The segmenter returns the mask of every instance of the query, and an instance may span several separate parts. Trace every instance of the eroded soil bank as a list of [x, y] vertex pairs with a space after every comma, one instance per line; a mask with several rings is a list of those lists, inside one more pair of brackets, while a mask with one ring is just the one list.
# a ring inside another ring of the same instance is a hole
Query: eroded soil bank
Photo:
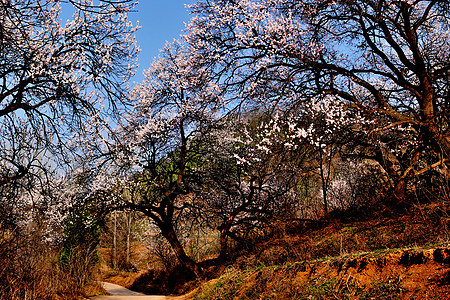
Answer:
[[350, 255], [310, 262], [296, 263], [270, 267], [262, 266], [256, 269], [242, 272], [231, 268], [222, 276], [203, 285], [194, 299], [450, 299], [450, 247], [440, 247], [428, 249], [386, 250], [381, 252], [363, 253]]

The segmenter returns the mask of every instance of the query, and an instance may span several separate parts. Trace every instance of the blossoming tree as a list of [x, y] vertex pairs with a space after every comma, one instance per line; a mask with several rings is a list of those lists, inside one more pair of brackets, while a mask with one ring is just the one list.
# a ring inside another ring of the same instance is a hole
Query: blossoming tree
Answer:
[[28, 208], [32, 205], [35, 209], [44, 208], [38, 213], [54, 211], [43, 203], [54, 197], [59, 186], [56, 175], [72, 162], [75, 156], [97, 150], [98, 141], [105, 138], [108, 125], [107, 118], [114, 116], [124, 99], [126, 81], [133, 73], [135, 61], [138, 50], [134, 40], [135, 27], [127, 20], [127, 14], [134, 4], [130, 0], [104, 1], [74, 0], [65, 1], [51, 0], [1, 0], [0, 6], [0, 211], [5, 212], [1, 214], [0, 231], [13, 220], [21, 222], [31, 213]]
[[4, 184], [23, 176], [31, 169], [25, 160], [17, 160], [17, 145], [13, 139], [28, 131], [37, 152], [43, 149], [53, 152], [46, 157], [60, 153], [75, 146], [76, 136], [81, 136], [83, 132], [97, 127], [124, 97], [124, 81], [133, 73], [133, 61], [137, 52], [133, 34], [136, 28], [127, 21], [127, 14], [130, 8], [131, 1], [101, 1], [96, 4], [92, 1], [69, 1], [74, 6], [74, 14], [68, 21], [62, 20], [62, 1], [1, 1], [0, 6], [1, 31], [0, 76], [1, 80], [0, 91], [0, 159], [1, 169], [0, 184]]
[[175, 41], [163, 49], [161, 55], [146, 73], [144, 81], [131, 91], [130, 97], [134, 104], [134, 109], [124, 120], [124, 126], [120, 127], [121, 140], [117, 142], [114, 160], [117, 172], [123, 170], [125, 180], [123, 185], [130, 197], [122, 197], [122, 203], [125, 207], [140, 211], [150, 218], [160, 230], [163, 237], [166, 238], [181, 263], [199, 276], [202, 272], [199, 265], [186, 254], [177, 232], [177, 225], [185, 210], [191, 208], [194, 197], [192, 193], [198, 183], [195, 170], [202, 163], [201, 148], [192, 141], [192, 137], [199, 133], [209, 123], [220, 108], [220, 102], [214, 103], [217, 98], [216, 86], [210, 83], [208, 73], [192, 64], [185, 56], [185, 48], [179, 42]]
[[187, 42], [195, 48], [194, 55], [215, 74], [214, 79], [233, 98], [241, 103], [266, 104], [271, 103], [287, 110], [295, 110], [300, 104], [325, 95], [332, 95], [345, 104], [347, 110], [357, 111], [372, 125], [364, 128], [367, 138], [359, 144], [364, 150], [358, 153], [377, 160], [384, 168], [392, 180], [397, 198], [404, 199], [407, 183], [416, 176], [433, 170], [448, 176], [448, 162], [450, 150], [450, 137], [448, 129], [448, 79], [450, 62], [449, 51], [449, 6], [447, 1], [403, 0], [331, 1], [304, 0], [300, 1], [282, 0], [214, 0], [210, 1], [199, 1], [190, 7], [194, 17], [189, 25]]

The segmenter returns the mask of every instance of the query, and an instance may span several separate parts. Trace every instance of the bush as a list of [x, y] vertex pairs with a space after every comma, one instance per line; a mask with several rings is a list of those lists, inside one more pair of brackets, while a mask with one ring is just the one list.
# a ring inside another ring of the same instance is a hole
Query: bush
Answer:
[[[0, 248], [0, 300], [11, 300], [34, 299], [39, 300], [80, 299], [86, 296], [97, 293], [101, 288], [97, 285], [93, 279], [94, 273], [91, 268], [80, 268], [80, 264], [83, 264], [87, 259], [82, 252], [74, 252], [78, 255], [72, 255], [67, 265], [72, 269], [76, 269], [78, 272], [65, 272], [59, 267], [58, 260], [59, 247], [45, 242], [39, 230], [34, 231], [17, 229], [16, 231], [9, 232], [8, 238], [10, 243], [1, 243]], [[95, 289], [90, 293], [87, 289]]]
[[87, 263], [92, 266], [98, 263], [98, 257], [96, 249], [100, 241], [100, 227], [97, 221], [88, 210], [84, 209], [84, 206], [79, 208], [73, 208], [69, 213], [64, 222], [63, 239], [63, 247], [59, 256], [59, 261], [60, 265], [64, 270], [69, 269], [76, 272], [73, 268], [76, 266], [71, 264], [74, 260], [81, 255], [83, 255], [85, 259], [88, 259]]

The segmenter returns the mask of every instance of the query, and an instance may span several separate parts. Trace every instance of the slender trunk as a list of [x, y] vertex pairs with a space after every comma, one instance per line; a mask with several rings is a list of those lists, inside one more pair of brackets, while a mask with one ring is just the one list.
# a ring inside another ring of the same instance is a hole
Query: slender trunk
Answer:
[[200, 225], [198, 224], [197, 230], [196, 245], [197, 257], [197, 261], [201, 260], [200, 259]]
[[320, 150], [319, 149], [320, 153], [320, 174], [322, 185], [323, 200], [324, 208], [324, 215], [327, 216], [329, 208], [328, 207], [328, 187], [330, 176], [331, 170], [332, 150], [328, 154], [328, 150], [325, 154]]
[[328, 186], [324, 175], [324, 168], [322, 162], [320, 165], [320, 175], [322, 183], [323, 205], [324, 203], [324, 215], [327, 216], [328, 214], [328, 207], [327, 190]]
[[116, 269], [117, 267], [117, 221], [116, 212], [114, 212], [114, 225], [113, 242], [113, 268]]
[[130, 212], [127, 219], [127, 234], [126, 251], [126, 263], [127, 267], [130, 266], [130, 239], [131, 233], [132, 217], [132, 213]]

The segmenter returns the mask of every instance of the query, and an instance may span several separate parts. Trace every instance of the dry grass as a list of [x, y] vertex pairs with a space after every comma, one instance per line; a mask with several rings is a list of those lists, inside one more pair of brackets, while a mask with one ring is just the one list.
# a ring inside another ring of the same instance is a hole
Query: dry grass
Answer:
[[48, 300], [73, 299], [80, 299], [105, 292], [97, 282], [95, 277], [97, 273], [88, 254], [78, 251], [74, 251], [75, 255], [71, 256], [69, 266], [64, 271], [60, 266], [58, 262], [58, 257], [59, 249], [51, 247], [41, 242], [37, 239], [17, 235], [8, 245], [2, 244], [0, 260], [0, 300], [13, 300], [36, 299]]

